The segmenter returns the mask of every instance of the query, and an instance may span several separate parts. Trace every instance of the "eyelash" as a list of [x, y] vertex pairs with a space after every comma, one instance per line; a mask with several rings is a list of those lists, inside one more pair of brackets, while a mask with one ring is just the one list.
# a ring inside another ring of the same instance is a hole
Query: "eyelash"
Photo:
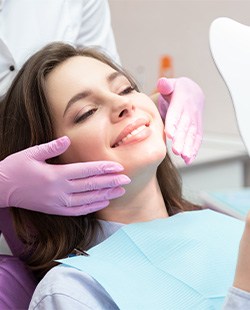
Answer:
[[76, 118], [74, 122], [77, 123], [79, 123], [85, 120], [92, 115], [97, 111], [97, 108], [93, 108], [95, 109], [91, 109], [87, 111], [87, 112]]
[[[87, 112], [76, 118], [74, 122], [77, 123], [81, 122], [85, 120], [92, 115], [97, 111], [97, 108], [93, 108], [95, 109], [91, 109], [87, 111]], [[136, 89], [134, 88], [136, 87], [129, 86], [120, 93], [118, 94], [121, 95], [125, 95], [129, 94]]]
[[125, 95], [130, 93], [135, 90], [135, 87], [130, 86], [128, 87], [122, 91], [119, 95]]

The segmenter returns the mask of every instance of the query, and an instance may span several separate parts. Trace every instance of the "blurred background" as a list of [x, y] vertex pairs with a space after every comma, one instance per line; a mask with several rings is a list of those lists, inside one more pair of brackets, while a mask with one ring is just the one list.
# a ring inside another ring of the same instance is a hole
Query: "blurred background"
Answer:
[[228, 90], [216, 68], [209, 49], [209, 28], [212, 21], [218, 17], [229, 17], [239, 22], [250, 26], [250, 1], [235, 0], [192, 0], [109, 0], [113, 28], [119, 53], [123, 64], [137, 80], [144, 91], [149, 94], [155, 90], [156, 82], [163, 72], [168, 77], [178, 77], [185, 76], [191, 78], [199, 84], [205, 93], [206, 101], [204, 116], [204, 141], [198, 157], [192, 165], [187, 167], [178, 159], [174, 155], [174, 160], [179, 168], [182, 175], [185, 189], [190, 191], [194, 189], [203, 190], [214, 190], [226, 188], [240, 188], [250, 185], [249, 168], [249, 159], [239, 133], [232, 103]]

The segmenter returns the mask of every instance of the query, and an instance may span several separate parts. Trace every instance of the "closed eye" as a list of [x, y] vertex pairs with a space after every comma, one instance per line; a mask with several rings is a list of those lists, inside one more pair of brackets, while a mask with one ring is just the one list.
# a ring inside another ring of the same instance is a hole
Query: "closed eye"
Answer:
[[74, 121], [74, 123], [78, 123], [83, 121], [90, 117], [92, 115], [97, 111], [97, 108], [92, 108], [94, 109], [91, 109], [84, 113], [79, 116], [76, 117]]
[[126, 88], [118, 95], [125, 95], [130, 93], [135, 90], [135, 88], [131, 86], [130, 86]]

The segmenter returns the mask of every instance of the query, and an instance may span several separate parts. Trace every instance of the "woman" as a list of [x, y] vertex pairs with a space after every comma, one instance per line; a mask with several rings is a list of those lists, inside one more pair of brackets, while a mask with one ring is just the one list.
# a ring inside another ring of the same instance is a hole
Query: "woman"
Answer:
[[[69, 139], [60, 139], [41, 146], [14, 154], [0, 163], [0, 186], [1, 190], [0, 201], [0, 229], [4, 233], [9, 228], [5, 226], [6, 217], [3, 208], [10, 206], [29, 209], [34, 208], [34, 201], [37, 197], [32, 194], [39, 189], [40, 202], [36, 204], [34, 210], [48, 214], [75, 215], [85, 214], [106, 207], [114, 195], [115, 190], [112, 183], [119, 184], [119, 175], [115, 176], [115, 180], [108, 175], [109, 170], [121, 171], [122, 167], [115, 163], [84, 163], [65, 166], [57, 169], [52, 165], [47, 165], [46, 160], [63, 152], [70, 144]], [[49, 6], [49, 15], [48, 11], [48, 4], [42, 0], [38, 0], [32, 5], [26, 1], [20, 0], [17, 5], [16, 1], [0, 1], [0, 22], [1, 26], [0, 39], [0, 98], [4, 95], [14, 77], [27, 58], [47, 43], [57, 40], [71, 43], [77, 46], [97, 45], [119, 62], [119, 58], [112, 29], [109, 4], [108, 0], [59, 0]], [[166, 133], [173, 142], [172, 147], [176, 154], [181, 155], [186, 163], [191, 163], [198, 151], [202, 137], [202, 117], [204, 101], [204, 96], [198, 85], [189, 79], [163, 79], [159, 91], [163, 96], [159, 97], [159, 102], [165, 110], [164, 117], [168, 106], [170, 104], [167, 115], [168, 123], [166, 127]], [[8, 235], [9, 244], [14, 254], [18, 255], [14, 242], [14, 236]], [[74, 199], [70, 199], [76, 193], [81, 196], [82, 202], [81, 206], [74, 204]], [[167, 33], [164, 28], [160, 36], [160, 40], [167, 40]], [[22, 181], [28, 171], [30, 178]], [[91, 202], [89, 196], [89, 188], [92, 188]], [[75, 184], [69, 188], [68, 180]], [[188, 118], [182, 119], [183, 111]], [[88, 187], [84, 184], [87, 179]], [[170, 92], [171, 96], [164, 95]], [[35, 18], [27, 18], [28, 15]], [[22, 44], [23, 49], [19, 51]], [[167, 97], [167, 102], [163, 99]], [[77, 184], [81, 182], [81, 187]]]
[[[149, 97], [139, 92], [135, 83], [127, 73], [103, 55], [91, 49], [77, 50], [69, 45], [56, 43], [47, 46], [28, 60], [14, 81], [4, 100], [3, 115], [3, 123], [1, 131], [1, 160], [13, 153], [34, 145], [47, 142], [55, 138], [66, 135], [71, 139], [71, 145], [65, 153], [53, 159], [53, 163], [65, 164], [80, 161], [112, 160], [121, 164], [124, 168], [124, 172], [131, 180], [127, 179], [126, 192], [122, 197], [113, 200], [108, 207], [93, 214], [76, 217], [66, 217], [47, 215], [20, 209], [13, 209], [13, 216], [18, 234], [26, 245], [25, 261], [40, 278], [56, 264], [54, 260], [80, 253], [84, 253], [98, 243], [105, 244], [104, 240], [124, 225], [139, 222], [150, 222], [155, 219], [165, 219], [180, 212], [196, 210], [200, 208], [183, 199], [179, 177], [166, 152], [163, 123], [156, 107]], [[86, 273], [72, 268], [56, 267], [47, 274], [38, 286], [29, 308], [70, 308], [117, 309], [118, 306], [104, 288]]]

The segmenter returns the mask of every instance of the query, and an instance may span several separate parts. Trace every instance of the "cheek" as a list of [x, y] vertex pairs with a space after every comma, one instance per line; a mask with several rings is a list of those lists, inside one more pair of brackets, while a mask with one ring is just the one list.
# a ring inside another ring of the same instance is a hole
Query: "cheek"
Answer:
[[95, 161], [103, 159], [104, 143], [103, 145], [104, 137], [98, 135], [92, 131], [88, 133], [74, 133], [67, 134], [70, 139], [71, 143], [69, 147], [60, 157], [61, 161], [64, 163], [71, 163], [80, 162]]
[[138, 106], [139, 108], [147, 113], [152, 117], [154, 121], [157, 125], [159, 129], [163, 131], [164, 129], [164, 124], [161, 117], [158, 109], [156, 105], [151, 99], [151, 98], [146, 95], [142, 93], [139, 93], [139, 98], [137, 98]]

